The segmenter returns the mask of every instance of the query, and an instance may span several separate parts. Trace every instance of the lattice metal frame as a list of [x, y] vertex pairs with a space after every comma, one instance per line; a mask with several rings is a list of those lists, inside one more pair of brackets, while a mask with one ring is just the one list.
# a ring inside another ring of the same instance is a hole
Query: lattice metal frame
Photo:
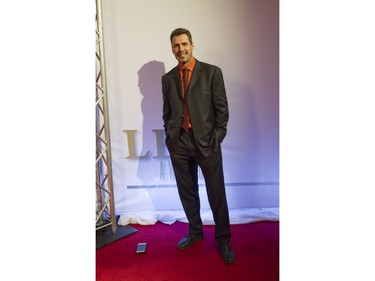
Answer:
[[111, 226], [114, 234], [116, 231], [116, 224], [113, 189], [111, 149], [108, 110], [107, 85], [106, 79], [105, 58], [102, 19], [101, 0], [96, 0], [96, 86], [96, 230]]

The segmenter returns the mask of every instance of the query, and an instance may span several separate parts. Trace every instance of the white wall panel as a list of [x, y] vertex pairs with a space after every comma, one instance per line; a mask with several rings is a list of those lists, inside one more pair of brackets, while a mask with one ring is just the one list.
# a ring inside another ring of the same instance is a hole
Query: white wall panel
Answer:
[[[229, 208], [279, 207], [279, 3], [275, 0], [193, 0], [186, 2], [167, 0], [103, 0], [103, 18], [107, 71], [112, 148], [114, 187], [116, 213], [120, 214], [129, 211], [143, 211], [181, 209], [169, 158], [156, 157], [167, 153], [165, 149], [158, 151], [157, 142], [161, 140], [153, 130], [162, 130], [162, 109], [161, 76], [177, 64], [170, 47], [169, 36], [172, 30], [178, 27], [185, 27], [191, 31], [195, 45], [195, 57], [199, 60], [217, 65], [222, 69], [226, 86], [230, 113], [227, 136], [223, 143], [224, 170], [227, 187]], [[201, 178], [202, 208], [208, 208], [204, 187], [204, 182]], [[134, 130], [134, 150], [129, 150], [129, 133]], [[126, 159], [132, 153], [140, 157], [148, 152], [150, 156], [143, 159]]]

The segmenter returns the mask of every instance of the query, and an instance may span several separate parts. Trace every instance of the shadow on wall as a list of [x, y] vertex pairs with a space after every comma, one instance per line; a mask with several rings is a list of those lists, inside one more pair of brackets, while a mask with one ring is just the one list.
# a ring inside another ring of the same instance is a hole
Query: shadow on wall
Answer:
[[155, 61], [150, 61], [141, 67], [138, 72], [138, 86], [140, 90], [140, 94], [143, 96], [141, 103], [141, 108], [143, 117], [142, 132], [141, 131], [142, 139], [142, 145], [137, 174], [140, 179], [146, 175], [150, 176], [153, 172], [149, 170], [150, 165], [146, 165], [152, 158], [156, 156], [156, 134], [151, 130], [158, 130], [163, 129], [162, 114], [162, 93], [161, 78], [165, 73], [165, 67], [163, 62]]

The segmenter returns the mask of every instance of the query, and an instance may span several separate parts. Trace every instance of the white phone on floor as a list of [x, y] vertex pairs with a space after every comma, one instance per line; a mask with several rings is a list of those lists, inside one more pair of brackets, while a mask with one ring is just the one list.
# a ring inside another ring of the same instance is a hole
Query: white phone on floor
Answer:
[[136, 253], [145, 253], [146, 250], [146, 246], [147, 244], [143, 242], [142, 243], [138, 243], [136, 249]]

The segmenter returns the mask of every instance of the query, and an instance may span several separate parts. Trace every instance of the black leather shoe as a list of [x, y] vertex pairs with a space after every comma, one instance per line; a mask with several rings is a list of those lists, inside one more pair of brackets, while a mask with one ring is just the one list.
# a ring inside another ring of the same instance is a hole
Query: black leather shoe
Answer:
[[195, 236], [189, 235], [180, 240], [176, 248], [183, 249], [190, 247], [195, 241], [201, 240], [203, 239], [203, 235], [199, 236]]
[[232, 264], [235, 260], [235, 255], [233, 251], [233, 250], [229, 244], [225, 244], [221, 246], [220, 245], [219, 249], [222, 259], [223, 257], [224, 262], [228, 264]]

